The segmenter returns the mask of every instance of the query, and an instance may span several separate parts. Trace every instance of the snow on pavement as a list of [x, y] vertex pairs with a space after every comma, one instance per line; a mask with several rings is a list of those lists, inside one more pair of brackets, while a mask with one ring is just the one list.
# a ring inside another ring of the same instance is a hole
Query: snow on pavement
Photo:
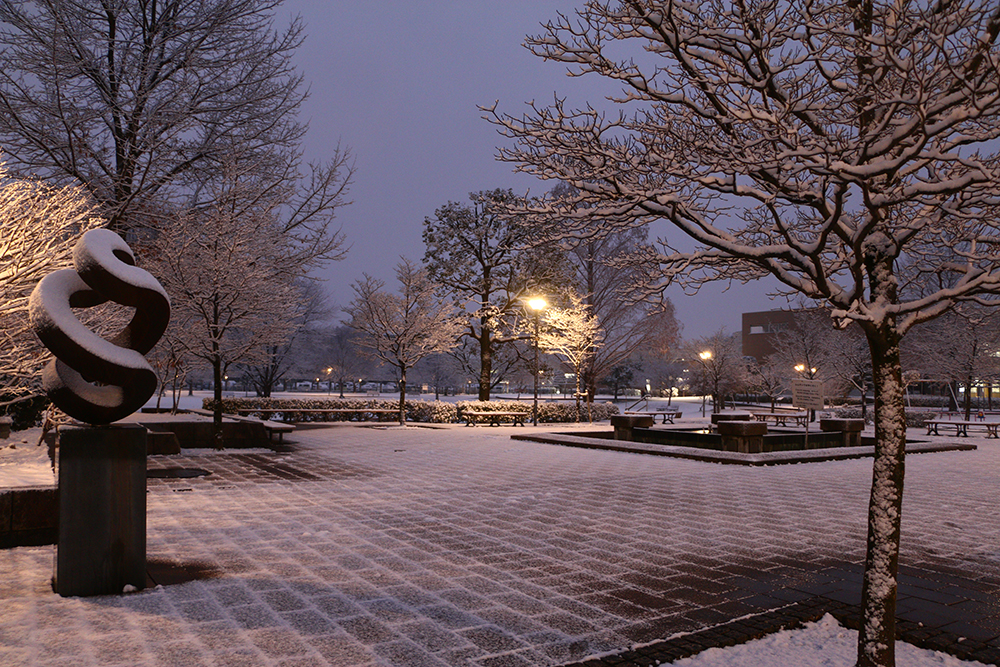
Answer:
[[[380, 428], [338, 425], [295, 431], [296, 452], [274, 454], [193, 450], [180, 457], [151, 457], [150, 466], [201, 467], [214, 473], [201, 479], [150, 479], [148, 501], [148, 556], [151, 561], [187, 566], [206, 574], [197, 580], [122, 596], [67, 600], [51, 593], [52, 547], [0, 550], [0, 665], [213, 665], [552, 665], [619, 650], [768, 608], [759, 582], [791, 574], [805, 580], [830, 563], [860, 563], [864, 552], [865, 514], [871, 475], [871, 459], [753, 468], [510, 441], [509, 435], [525, 428]], [[1000, 527], [993, 517], [1000, 472], [1000, 443], [970, 438], [980, 450], [908, 457], [901, 563], [994, 578], [1000, 576]]]
[[[676, 667], [771, 667], [790, 665], [797, 667], [854, 667], [857, 655], [857, 632], [843, 628], [831, 615], [826, 615], [820, 621], [805, 624], [803, 629], [781, 631], [760, 639], [724, 649], [713, 648], [694, 656], [669, 663]], [[903, 642], [896, 642], [896, 665], [908, 667], [988, 667], [983, 663], [976, 661], [962, 661], [943, 653], [918, 648]]]

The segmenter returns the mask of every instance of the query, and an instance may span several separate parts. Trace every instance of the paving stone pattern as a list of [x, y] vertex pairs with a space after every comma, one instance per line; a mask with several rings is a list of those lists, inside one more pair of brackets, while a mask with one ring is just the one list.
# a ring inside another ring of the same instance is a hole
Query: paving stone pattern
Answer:
[[[291, 451], [271, 454], [224, 453], [150, 458], [150, 467], [211, 470], [209, 477], [149, 479], [148, 536], [150, 576], [161, 585], [133, 595], [62, 599], [49, 590], [53, 548], [27, 547], [0, 551], [0, 665], [228, 665], [461, 665], [652, 664], [755, 636], [829, 612], [856, 623], [871, 461], [864, 460], [749, 468], [511, 441], [511, 429], [393, 429], [341, 426], [295, 432]], [[977, 439], [978, 451], [915, 455], [908, 459], [901, 563], [900, 628], [909, 640], [994, 664], [1000, 663], [1000, 527], [995, 508], [1000, 479], [1000, 443]]]

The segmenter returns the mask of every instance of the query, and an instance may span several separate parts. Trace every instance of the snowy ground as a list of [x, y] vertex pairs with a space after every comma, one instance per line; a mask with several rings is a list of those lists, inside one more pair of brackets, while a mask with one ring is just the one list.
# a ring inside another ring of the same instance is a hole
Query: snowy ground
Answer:
[[0, 440], [0, 489], [30, 486], [50, 486], [54, 484], [53, 473], [46, 446], [38, 445], [41, 433], [40, 427], [13, 433], [9, 439]]
[[[670, 663], [678, 667], [853, 667], [856, 661], [857, 632], [842, 627], [832, 616], [827, 615], [818, 622], [806, 624], [802, 629], [779, 632], [761, 639], [725, 649], [710, 649], [697, 655]], [[901, 667], [987, 667], [983, 663], [963, 661], [942, 653], [917, 648], [902, 642], [896, 642], [896, 662]]]
[[[865, 510], [871, 476], [870, 459], [749, 469], [607, 451], [592, 451], [509, 440], [528, 428], [463, 427], [390, 429], [373, 426], [335, 425], [295, 431], [293, 453], [187, 451], [181, 457], [151, 457], [152, 467], [200, 467], [213, 473], [205, 478], [149, 481], [147, 550], [150, 560], [202, 571], [200, 579], [123, 596], [65, 599], [51, 593], [52, 547], [0, 550], [0, 666], [258, 665], [286, 667], [376, 665], [553, 665], [618, 651], [783, 604], [763, 586], [789, 577], [804, 583], [831, 563], [860, 563], [864, 550]], [[913, 456], [908, 459], [901, 563], [993, 582], [1000, 581], [1000, 527], [994, 510], [1000, 481], [1000, 442], [968, 437], [980, 450]], [[802, 634], [782, 633], [757, 644], [706, 653], [683, 665], [851, 665], [854, 641], [849, 632], [824, 622]], [[15, 457], [42, 477], [49, 463], [43, 451], [17, 433], [0, 452], [0, 471]], [[928, 653], [901, 656], [899, 667], [971, 664]], [[686, 422], [696, 423], [695, 406], [684, 405]]]

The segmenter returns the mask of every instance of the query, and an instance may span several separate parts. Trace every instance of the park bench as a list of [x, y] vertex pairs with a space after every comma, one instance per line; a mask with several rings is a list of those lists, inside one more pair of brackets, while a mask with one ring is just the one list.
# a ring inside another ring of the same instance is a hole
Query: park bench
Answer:
[[508, 418], [513, 425], [524, 426], [524, 420], [531, 414], [527, 412], [511, 411], [479, 411], [463, 410], [461, 414], [463, 419], [466, 421], [466, 426], [474, 426], [481, 421], [485, 420], [489, 422], [491, 426], [500, 426], [501, 422], [507, 423]]
[[955, 436], [967, 437], [969, 428], [983, 428], [986, 432], [988, 438], [999, 438], [998, 429], [1000, 429], [1000, 422], [972, 421], [935, 418], [924, 423], [927, 428], [927, 435], [941, 435], [938, 430], [942, 426], [949, 426], [955, 428]]
[[298, 414], [309, 415], [327, 415], [340, 414], [345, 415], [349, 414], [356, 415], [359, 421], [366, 421], [372, 419], [380, 421], [383, 416], [390, 415], [398, 416], [400, 410], [396, 409], [368, 408], [273, 408], [269, 409], [253, 408], [241, 408], [236, 411], [245, 415], [260, 413], [264, 418], [268, 418], [275, 413], [281, 413], [283, 421], [287, 422], [292, 421], [291, 416]]
[[[287, 423], [277, 422], [266, 419], [259, 419], [246, 416], [236, 415], [224, 413], [222, 417], [235, 421], [239, 421], [247, 423], [260, 423], [267, 434], [269, 439], [273, 442], [275, 433], [278, 435], [278, 443], [282, 442], [284, 433], [290, 433], [295, 430], [295, 426]], [[187, 412], [204, 416], [213, 417], [213, 412], [209, 410], [197, 409], [187, 409]]]
[[623, 414], [633, 416], [639, 416], [648, 415], [654, 417], [654, 424], [656, 416], [661, 416], [662, 418], [661, 424], [665, 424], [667, 423], [674, 424], [674, 419], [682, 417], [682, 412], [672, 409], [667, 410], [635, 411], [626, 410]]
[[776, 426], [786, 426], [790, 419], [800, 426], [807, 426], [809, 416], [808, 412], [776, 411], [774, 412], [750, 411], [756, 421], [764, 422], [773, 421]]

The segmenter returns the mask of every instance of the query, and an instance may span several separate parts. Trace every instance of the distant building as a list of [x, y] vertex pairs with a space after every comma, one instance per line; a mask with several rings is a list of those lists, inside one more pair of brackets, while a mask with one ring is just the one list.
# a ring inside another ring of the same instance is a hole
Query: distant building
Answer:
[[773, 310], [769, 311], [742, 313], [742, 353], [744, 357], [751, 357], [760, 363], [774, 352], [774, 337], [778, 334], [787, 330], [794, 325], [796, 311], [790, 310]]

